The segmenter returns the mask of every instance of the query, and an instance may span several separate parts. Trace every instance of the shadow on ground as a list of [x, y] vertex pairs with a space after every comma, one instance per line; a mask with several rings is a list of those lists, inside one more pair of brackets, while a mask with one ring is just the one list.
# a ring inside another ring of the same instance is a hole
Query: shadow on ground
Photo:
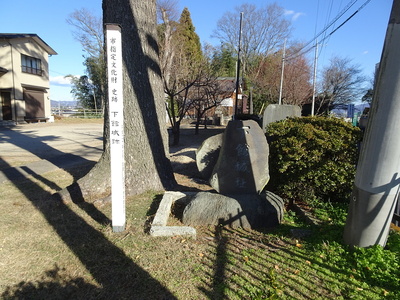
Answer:
[[[138, 266], [100, 232], [92, 227], [73, 210], [70, 204], [65, 204], [41, 188], [38, 184], [34, 182], [33, 178], [56, 190], [62, 189], [57, 184], [30, 170], [25, 167], [25, 171], [33, 177], [12, 182], [24, 195], [42, 214], [58, 235], [87, 269], [100, 286], [94, 286], [88, 283], [82, 278], [71, 278], [63, 274], [62, 269], [55, 265], [53, 269], [45, 271], [43, 277], [31, 282], [21, 282], [13, 286], [6, 287], [1, 299], [175, 299], [173, 295], [147, 272]], [[97, 222], [106, 226], [110, 225], [110, 220], [92, 204], [76, 200], [75, 204]], [[45, 158], [57, 165], [56, 157], [64, 154], [46, 144], [43, 141], [55, 138], [50, 136], [39, 141], [27, 136], [23, 138], [32, 139], [32, 144], [43, 143], [40, 148], [47, 152], [57, 153], [55, 158]], [[73, 168], [67, 171], [76, 179], [83, 175], [85, 170]], [[13, 172], [5, 175], [12, 177], [24, 177], [17, 169], [13, 168]], [[7, 167], [7, 163], [0, 158], [0, 164]], [[40, 157], [42, 152], [33, 152]], [[88, 163], [83, 158], [80, 163]], [[26, 150], [35, 151], [35, 147]], [[90, 164], [87, 164], [87, 172], [90, 168]]]

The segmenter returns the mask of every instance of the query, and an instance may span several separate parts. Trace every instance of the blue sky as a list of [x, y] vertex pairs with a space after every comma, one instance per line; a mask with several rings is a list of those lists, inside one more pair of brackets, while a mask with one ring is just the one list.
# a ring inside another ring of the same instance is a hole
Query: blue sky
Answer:
[[[80, 44], [73, 39], [71, 26], [66, 23], [66, 19], [75, 9], [86, 8], [96, 15], [101, 15], [101, 0], [50, 0], [39, 0], [35, 1], [20, 0], [2, 1], [1, 33], [36, 33], [59, 54], [50, 58], [50, 92], [52, 100], [73, 100], [70, 88], [63, 78], [67, 74], [84, 75], [83, 54]], [[186, 6], [189, 10], [197, 33], [203, 42], [214, 44], [219, 42], [210, 37], [216, 28], [217, 22], [226, 11], [234, 11], [235, 7], [245, 3], [250, 3], [260, 7], [275, 2], [285, 9], [287, 18], [292, 21], [294, 29], [292, 38], [300, 42], [308, 42], [344, 9], [352, 0], [279, 0], [275, 1], [261, 0], [180, 0], [179, 5], [181, 10]], [[318, 64], [318, 71], [329, 63], [329, 59], [334, 55], [351, 59], [354, 64], [358, 64], [367, 76], [372, 76], [375, 64], [379, 62], [391, 8], [393, 0], [370, 0], [364, 8], [328, 39], [320, 49]], [[338, 26], [369, 0], [358, 0], [345, 15], [334, 24]], [[327, 32], [331, 32], [336, 27], [331, 27]]]

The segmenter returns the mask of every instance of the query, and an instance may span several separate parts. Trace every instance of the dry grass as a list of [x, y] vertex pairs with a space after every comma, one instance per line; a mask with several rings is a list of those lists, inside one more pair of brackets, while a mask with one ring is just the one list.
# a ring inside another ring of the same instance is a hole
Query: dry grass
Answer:
[[[254, 231], [231, 230], [223, 227], [212, 227], [198, 228], [198, 239], [189, 239], [181, 237], [163, 238], [151, 238], [146, 231], [160, 200], [160, 193], [154, 192], [128, 198], [126, 202], [127, 225], [123, 233], [113, 233], [110, 224], [111, 207], [109, 203], [93, 205], [86, 203], [59, 203], [51, 194], [71, 184], [75, 178], [83, 175], [88, 169], [83, 168], [65, 171], [65, 170], [33, 176], [20, 181], [0, 185], [0, 196], [2, 209], [0, 213], [0, 296], [5, 299], [266, 299], [277, 296], [286, 299], [344, 299], [343, 290], [354, 290], [358, 299], [379, 298], [379, 289], [367, 292], [362, 285], [362, 281], [351, 279], [350, 275], [323, 262], [309, 261], [307, 251], [298, 246], [298, 241], [289, 237], [280, 237]], [[205, 187], [204, 183], [195, 180], [184, 171], [176, 175], [183, 187], [191, 189]], [[175, 164], [194, 163], [177, 159]], [[183, 150], [176, 147], [171, 153], [177, 153]], [[177, 224], [180, 220], [172, 219], [172, 223]]]

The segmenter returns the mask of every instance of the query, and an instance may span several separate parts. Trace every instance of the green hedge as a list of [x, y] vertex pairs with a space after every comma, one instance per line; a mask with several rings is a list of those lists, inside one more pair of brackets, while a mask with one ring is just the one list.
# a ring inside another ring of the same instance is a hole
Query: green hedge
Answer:
[[320, 117], [302, 117], [300, 118], [292, 118], [269, 124], [266, 133], [270, 146], [269, 169], [271, 179], [268, 185], [268, 189], [291, 201], [303, 201], [308, 202], [316, 199], [324, 201], [346, 202], [351, 194], [358, 156], [358, 147], [361, 137], [361, 131], [349, 123], [336, 118]]

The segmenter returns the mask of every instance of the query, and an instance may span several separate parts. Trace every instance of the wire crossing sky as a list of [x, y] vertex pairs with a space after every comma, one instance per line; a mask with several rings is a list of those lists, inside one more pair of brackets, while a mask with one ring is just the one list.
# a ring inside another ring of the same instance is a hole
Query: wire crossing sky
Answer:
[[[247, 3], [262, 7], [275, 2], [285, 10], [285, 18], [291, 21], [294, 29], [291, 40], [307, 45], [303, 50], [314, 47], [316, 38], [320, 42], [318, 68], [320, 70], [329, 63], [330, 58], [337, 56], [351, 59], [353, 64], [358, 64], [366, 76], [372, 76], [375, 66], [379, 62], [380, 58], [392, 4], [393, 0], [370, 0], [366, 1], [356, 0], [250, 0], [246, 1], [238, 0], [178, 0], [180, 13], [186, 6], [190, 12], [192, 20], [203, 45], [207, 43], [218, 45], [219, 41], [211, 37], [219, 19], [228, 11], [234, 12], [235, 7]], [[74, 10], [85, 8], [100, 17], [102, 13], [102, 0], [60, 0], [56, 1], [50, 0], [27, 1], [23, 0], [2, 1], [2, 15], [1, 29], [2, 33], [36, 33], [59, 54], [49, 58], [50, 70], [50, 93], [51, 99], [60, 101], [73, 100], [70, 90], [71, 86], [64, 76], [71, 74], [81, 76], [85, 71], [82, 47], [73, 37], [72, 32], [73, 28], [67, 24], [66, 19]], [[340, 20], [343, 25], [334, 27]], [[355, 10], [358, 4], [359, 8]]]
[[[305, 50], [304, 49], [308, 46], [313, 43], [314, 44], [319, 43], [321, 44], [337, 31], [366, 6], [371, 0], [365, 1], [361, 7], [360, 7], [353, 13], [344, 21], [337, 27], [332, 30], [329, 34], [326, 34], [327, 31], [352, 7], [358, 0], [353, 0], [347, 5], [345, 9], [338, 14], [330, 23], [312, 39], [303, 46], [297, 51], [286, 57], [286, 60], [293, 59], [310, 51], [316, 46], [313, 45]], [[319, 41], [318, 38], [325, 33], [324, 37]]]

